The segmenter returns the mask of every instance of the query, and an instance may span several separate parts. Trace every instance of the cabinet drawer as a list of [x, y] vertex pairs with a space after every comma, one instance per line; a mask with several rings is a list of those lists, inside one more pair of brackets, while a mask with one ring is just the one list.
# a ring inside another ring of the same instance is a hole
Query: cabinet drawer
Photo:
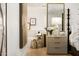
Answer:
[[67, 39], [64, 37], [47, 37], [46, 41], [49, 42], [67, 42]]
[[55, 42], [51, 43], [53, 42], [48, 42], [47, 44], [47, 48], [48, 46], [53, 47], [64, 47], [62, 46], [67, 47], [67, 42]]
[[48, 53], [66, 53], [67, 51], [67, 47], [49, 47], [47, 50]]

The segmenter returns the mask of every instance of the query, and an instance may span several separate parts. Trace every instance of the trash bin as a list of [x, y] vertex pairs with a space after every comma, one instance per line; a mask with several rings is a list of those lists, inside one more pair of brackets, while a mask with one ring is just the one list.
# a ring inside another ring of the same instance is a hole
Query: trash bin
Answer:
[[36, 39], [33, 39], [31, 44], [31, 48], [37, 48], [37, 43]]
[[39, 39], [37, 41], [37, 48], [42, 48], [42, 41], [43, 40]]

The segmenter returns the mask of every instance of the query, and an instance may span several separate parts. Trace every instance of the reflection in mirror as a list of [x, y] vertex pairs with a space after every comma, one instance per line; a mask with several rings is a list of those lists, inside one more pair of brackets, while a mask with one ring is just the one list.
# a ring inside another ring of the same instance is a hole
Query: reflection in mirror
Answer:
[[51, 23], [52, 21], [51, 26], [56, 26], [60, 28], [59, 31], [62, 31], [62, 27], [61, 29], [62, 25], [62, 18], [60, 17], [52, 17], [51, 21]]
[[63, 24], [64, 18], [64, 4], [62, 3], [58, 4], [54, 3], [55, 4], [50, 4], [46, 5], [48, 6], [48, 12], [47, 10], [48, 14], [48, 18], [47, 27], [53, 27], [51, 28], [55, 29], [53, 28], [58, 29], [59, 33], [60, 31], [64, 31], [64, 22]]
[[6, 18], [7, 15], [7, 11], [6, 13], [7, 9], [7, 4], [5, 3], [0, 3], [0, 56], [7, 56], [7, 16]]

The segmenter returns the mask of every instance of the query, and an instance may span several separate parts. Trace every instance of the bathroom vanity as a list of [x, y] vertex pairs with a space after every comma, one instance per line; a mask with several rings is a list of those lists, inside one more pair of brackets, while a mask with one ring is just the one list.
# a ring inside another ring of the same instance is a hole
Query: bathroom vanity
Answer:
[[48, 35], [47, 37], [46, 35], [46, 40], [47, 52], [49, 54], [67, 54], [67, 38], [64, 36], [54, 36]]

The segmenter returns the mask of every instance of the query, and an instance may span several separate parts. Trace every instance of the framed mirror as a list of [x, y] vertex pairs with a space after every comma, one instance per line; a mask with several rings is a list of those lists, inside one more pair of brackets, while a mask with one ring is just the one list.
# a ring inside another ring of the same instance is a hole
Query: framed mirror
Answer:
[[64, 8], [65, 8], [64, 3], [50, 3], [48, 4], [47, 5], [47, 15], [48, 13], [47, 18], [47, 27], [57, 27], [60, 32], [63, 31], [64, 31], [64, 11], [65, 13]]

